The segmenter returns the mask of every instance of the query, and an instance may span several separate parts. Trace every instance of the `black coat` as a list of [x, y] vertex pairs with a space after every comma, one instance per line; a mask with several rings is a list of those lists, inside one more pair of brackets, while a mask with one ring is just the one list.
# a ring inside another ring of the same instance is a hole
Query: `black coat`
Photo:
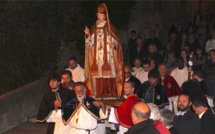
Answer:
[[[169, 105], [169, 101], [165, 90], [162, 84], [158, 82], [154, 85], [153, 84], [154, 92], [154, 96], [153, 100], [154, 104], [155, 104], [160, 108], [161, 108], [166, 105]], [[151, 86], [149, 81], [147, 81], [143, 83], [138, 90], [138, 93], [137, 91], [138, 98], [146, 99], [148, 91], [149, 90]], [[147, 103], [149, 103], [148, 101]]]
[[200, 118], [201, 124], [201, 133], [199, 134], [214, 134], [215, 132], [215, 116], [212, 112], [211, 109], [208, 109], [203, 115], [201, 119]]
[[201, 124], [198, 116], [194, 114], [191, 110], [189, 110], [184, 114], [185, 115], [181, 117], [179, 116], [175, 116], [173, 122], [173, 124], [175, 128], [179, 134], [200, 134], [201, 126]]
[[125, 134], [160, 134], [159, 132], [155, 127], [153, 120], [149, 119], [150, 120], [143, 121], [139, 123], [134, 125], [130, 128], [129, 129]]
[[138, 58], [142, 60], [147, 56], [147, 51], [144, 45], [143, 47], [142, 45], [141, 49], [137, 49], [137, 47], [135, 48], [131, 48], [129, 51], [129, 60], [131, 65], [133, 66], [133, 64], [136, 58]]
[[135, 88], [134, 93], [136, 93], [141, 84], [142, 83], [138, 80], [140, 79], [138, 79], [132, 75], [131, 75], [129, 79], [129, 81], [131, 81], [135, 83]]
[[[54, 104], [55, 99], [56, 101], [56, 96], [54, 91], [53, 93], [50, 89], [48, 92], [46, 92], [41, 101], [37, 117], [37, 121], [40, 122], [45, 122], [49, 116], [52, 111], [53, 110], [55, 109]], [[60, 89], [56, 92], [58, 92], [61, 99], [62, 103], [61, 103], [63, 107], [67, 102], [68, 102], [73, 99], [76, 98], [75, 92], [72, 90], [65, 89], [61, 88], [58, 88]], [[53, 134], [55, 123], [49, 123], [49, 126], [48, 126], [46, 134]], [[59, 109], [61, 109], [60, 107]]]
[[174, 126], [169, 129], [169, 130], [171, 134], [178, 134], [178, 133], [175, 128]]

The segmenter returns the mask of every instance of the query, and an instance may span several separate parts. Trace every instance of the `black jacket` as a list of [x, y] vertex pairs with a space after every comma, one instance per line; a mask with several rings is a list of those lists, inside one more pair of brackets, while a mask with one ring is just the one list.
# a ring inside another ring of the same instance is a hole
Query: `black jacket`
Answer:
[[[154, 90], [153, 95], [154, 93], [153, 103], [157, 105], [157, 106], [161, 108], [162, 107], [166, 105], [169, 105], [169, 101], [165, 90], [162, 84], [158, 82], [154, 85], [153, 86]], [[143, 83], [138, 90], [138, 94], [137, 92], [138, 98], [146, 99], [148, 91], [149, 90], [151, 86], [149, 81], [147, 81]], [[149, 103], [151, 102], [146, 102]]]
[[201, 133], [199, 134], [214, 134], [215, 132], [215, 116], [212, 112], [211, 109], [208, 109], [203, 115], [201, 119], [200, 118], [201, 122]]
[[179, 116], [175, 116], [173, 122], [173, 124], [175, 128], [179, 134], [200, 134], [201, 126], [201, 124], [198, 116], [194, 114], [191, 110], [189, 110], [184, 114], [185, 115], [181, 117]]
[[130, 128], [129, 129], [125, 134], [160, 134], [159, 132], [155, 127], [153, 120], [149, 119], [150, 120], [143, 121], [139, 123], [134, 125]]

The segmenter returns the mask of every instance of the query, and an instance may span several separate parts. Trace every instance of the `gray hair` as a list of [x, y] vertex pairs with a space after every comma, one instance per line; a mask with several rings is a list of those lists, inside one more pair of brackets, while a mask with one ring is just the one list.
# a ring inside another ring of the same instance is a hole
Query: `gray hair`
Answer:
[[160, 115], [161, 117], [160, 112], [158, 106], [152, 103], [147, 103], [147, 104], [149, 107], [151, 112], [150, 116], [150, 120], [151, 119], [154, 121], [159, 121], [160, 119]]
[[168, 109], [162, 109], [160, 110], [161, 118], [161, 119], [165, 126], [169, 126], [173, 124], [172, 121], [173, 123], [174, 116], [173, 112]]
[[85, 91], [86, 91], [86, 86], [84, 82], [78, 81], [80, 82], [76, 82], [74, 87], [81, 86], [83, 86]]

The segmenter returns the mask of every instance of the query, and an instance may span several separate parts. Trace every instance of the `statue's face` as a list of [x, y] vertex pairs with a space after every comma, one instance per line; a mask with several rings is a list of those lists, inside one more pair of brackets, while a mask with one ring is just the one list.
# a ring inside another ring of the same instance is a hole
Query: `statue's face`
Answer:
[[97, 13], [97, 18], [99, 22], [101, 22], [105, 21], [106, 17], [105, 14]]

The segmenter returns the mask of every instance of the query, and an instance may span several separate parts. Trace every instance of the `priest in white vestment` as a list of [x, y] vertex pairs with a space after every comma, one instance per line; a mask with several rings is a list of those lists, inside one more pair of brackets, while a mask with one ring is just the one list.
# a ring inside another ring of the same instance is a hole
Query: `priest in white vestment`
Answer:
[[184, 82], [188, 80], [188, 69], [185, 65], [184, 67], [184, 62], [183, 58], [179, 58], [177, 61], [177, 68], [176, 68], [172, 71], [170, 75], [175, 79], [179, 86], [180, 88]]
[[[77, 96], [77, 99], [74, 99], [67, 103], [64, 107], [62, 111], [61, 110], [53, 111], [51, 115], [48, 119], [47, 122], [55, 122], [55, 127], [54, 134], [96, 134], [96, 128], [97, 130], [98, 124], [96, 123], [102, 119], [108, 118], [107, 117], [107, 112], [105, 107], [103, 103], [99, 101], [96, 101], [86, 95], [86, 87], [84, 83], [82, 82], [77, 82], [75, 86], [75, 92]], [[98, 129], [101, 131], [97, 132], [99, 134], [106, 134], [105, 127], [101, 129]]]
[[73, 56], [74, 57], [70, 57], [69, 60], [69, 67], [65, 69], [68, 70], [72, 73], [72, 79], [75, 83], [76, 82], [80, 81], [85, 82], [85, 78], [86, 79], [84, 75], [84, 70], [78, 63], [77, 58]]

